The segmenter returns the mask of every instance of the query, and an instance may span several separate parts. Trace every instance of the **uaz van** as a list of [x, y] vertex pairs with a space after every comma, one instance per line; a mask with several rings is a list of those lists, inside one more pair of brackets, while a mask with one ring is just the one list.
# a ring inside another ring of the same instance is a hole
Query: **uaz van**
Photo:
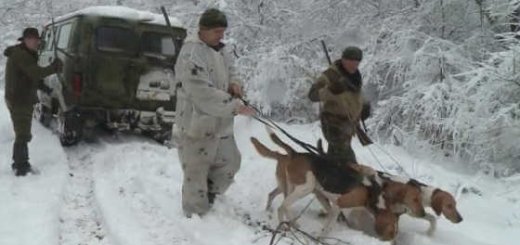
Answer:
[[40, 65], [46, 66], [57, 56], [64, 62], [63, 73], [46, 77], [45, 84], [54, 90], [50, 93], [38, 92], [39, 102], [36, 107], [35, 117], [46, 126], [55, 118], [62, 145], [71, 145], [76, 143], [96, 126], [102, 125], [115, 130], [137, 130], [152, 135], [158, 140], [166, 140], [170, 134], [171, 126], [174, 121], [175, 102], [174, 65], [177, 56], [187, 32], [176, 19], [170, 18], [171, 28], [167, 26], [164, 16], [122, 7], [100, 7], [87, 8], [58, 18], [45, 25], [42, 35], [43, 40], [40, 52]]

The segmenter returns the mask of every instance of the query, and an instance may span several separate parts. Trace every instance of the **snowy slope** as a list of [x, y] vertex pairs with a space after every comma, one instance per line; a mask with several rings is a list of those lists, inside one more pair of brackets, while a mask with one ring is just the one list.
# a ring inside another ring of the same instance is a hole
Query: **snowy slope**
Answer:
[[[30, 145], [32, 163], [41, 171], [39, 175], [16, 179], [10, 171], [10, 149], [13, 137], [7, 110], [2, 99], [0, 103], [0, 183], [0, 245], [104, 244], [109, 245], [198, 244], [269, 244], [271, 234], [261, 229], [262, 224], [274, 228], [277, 224], [275, 216], [264, 210], [267, 194], [275, 185], [274, 174], [275, 162], [259, 157], [249, 142], [249, 136], [255, 136], [272, 147], [261, 124], [246, 118], [238, 118], [236, 125], [236, 134], [243, 158], [242, 168], [236, 178], [236, 182], [225, 196], [219, 198], [210, 214], [202, 218], [187, 219], [183, 217], [180, 204], [180, 194], [182, 175], [176, 149], [168, 149], [140, 136], [123, 135], [117, 138], [103, 135], [97, 143], [82, 143], [75, 147], [63, 149], [53, 133], [35, 123], [33, 127], [34, 138]], [[445, 245], [477, 245], [486, 244], [515, 245], [520, 238], [520, 176], [499, 180], [457, 168], [457, 164], [440, 159], [435, 160], [430, 156], [412, 155], [397, 147], [385, 146], [384, 149], [397, 158], [407, 173], [423, 181], [443, 188], [458, 195], [459, 207], [465, 221], [456, 225], [440, 218], [437, 232], [431, 238], [425, 234], [426, 222], [406, 217], [401, 218], [398, 244]], [[354, 244], [388, 244], [338, 223], [330, 235]], [[302, 229], [315, 234], [324, 220], [317, 217], [321, 207], [314, 200], [303, 214], [301, 220]], [[308, 142], [315, 142], [320, 135], [318, 124], [302, 125], [284, 125], [291, 133]], [[370, 146], [384, 168], [393, 173], [398, 169], [391, 159], [376, 146]], [[377, 168], [381, 168], [367, 148], [363, 148], [356, 143], [355, 148], [361, 161]], [[308, 197], [294, 205], [299, 210], [303, 210], [313, 197]], [[277, 244], [290, 244], [291, 240], [286, 237]], [[274, 203], [275, 207], [281, 202], [279, 197]]]

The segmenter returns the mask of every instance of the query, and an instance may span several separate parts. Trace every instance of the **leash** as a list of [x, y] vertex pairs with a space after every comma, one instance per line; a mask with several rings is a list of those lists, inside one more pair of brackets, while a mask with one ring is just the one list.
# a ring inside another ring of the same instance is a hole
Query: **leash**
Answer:
[[[306, 150], [310, 153], [317, 156], [321, 156], [320, 151], [316, 147], [312, 145], [302, 141], [296, 138], [290, 134], [275, 122], [263, 114], [260, 109], [253, 105], [247, 100], [241, 97], [237, 97], [247, 106], [251, 107], [252, 109], [256, 111], [259, 116], [255, 115], [252, 116], [253, 118], [263, 124], [272, 129], [277, 129], [285, 135], [294, 142]], [[391, 158], [398, 167], [400, 172], [403, 172], [408, 178], [412, 177], [405, 171], [403, 167], [392, 155], [382, 148], [379, 144], [375, 144], [378, 148], [381, 151]], [[370, 147], [368, 149], [371, 154], [383, 171], [389, 172], [382, 163]], [[363, 125], [365, 128], [367, 126]]]
[[273, 129], [277, 129], [285, 135], [294, 142], [306, 150], [310, 153], [318, 156], [320, 155], [320, 151], [314, 146], [298, 139], [293, 136], [272, 120], [264, 115], [263, 114], [258, 108], [253, 105], [248, 101], [241, 97], [238, 97], [244, 104], [245, 105], [250, 107], [257, 112], [259, 116], [255, 115], [252, 116], [254, 119], [269, 127]]
[[382, 147], [381, 145], [377, 144], [374, 145], [377, 146], [380, 151], [381, 151], [391, 158], [394, 162], [400, 169], [403, 172], [409, 177], [411, 177], [404, 169], [404, 167], [400, 164], [399, 163], [397, 159], [383, 148]]

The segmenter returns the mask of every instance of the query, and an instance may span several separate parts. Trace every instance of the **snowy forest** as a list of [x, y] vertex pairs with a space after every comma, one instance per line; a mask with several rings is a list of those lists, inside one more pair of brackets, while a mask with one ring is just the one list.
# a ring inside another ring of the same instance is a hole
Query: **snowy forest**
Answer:
[[[520, 136], [520, 39], [517, 34], [520, 2], [513, 0], [442, 0], [435, 1], [417, 0], [295, 0], [273, 1], [268, 0], [214, 1], [186, 0], [117, 0], [113, 1], [5, 0], [0, 3], [1, 42], [4, 47], [14, 42], [23, 27], [34, 25], [40, 27], [53, 17], [93, 5], [119, 5], [159, 13], [159, 6], [164, 5], [170, 14], [178, 18], [191, 30], [196, 27], [198, 14], [208, 7], [219, 7], [229, 15], [230, 25], [225, 43], [233, 46], [240, 73], [246, 85], [248, 98], [277, 120], [293, 123], [317, 121], [318, 110], [307, 98], [308, 88], [328, 63], [319, 41], [324, 40], [333, 59], [338, 58], [343, 48], [355, 44], [363, 49], [365, 57], [361, 65], [365, 95], [372, 103], [374, 110], [373, 116], [368, 122], [369, 134], [380, 142], [389, 142], [411, 148], [432, 151], [466, 161], [471, 166], [485, 169], [499, 175], [508, 175], [520, 171], [520, 145], [518, 140]], [[0, 73], [3, 78], [3, 66]]]

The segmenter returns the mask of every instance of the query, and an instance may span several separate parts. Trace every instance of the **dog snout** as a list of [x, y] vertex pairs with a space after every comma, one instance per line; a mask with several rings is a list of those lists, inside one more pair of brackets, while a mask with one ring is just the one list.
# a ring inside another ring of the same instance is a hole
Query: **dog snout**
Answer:
[[457, 212], [455, 221], [453, 222], [455, 223], [459, 223], [463, 221], [463, 219], [461, 215]]

